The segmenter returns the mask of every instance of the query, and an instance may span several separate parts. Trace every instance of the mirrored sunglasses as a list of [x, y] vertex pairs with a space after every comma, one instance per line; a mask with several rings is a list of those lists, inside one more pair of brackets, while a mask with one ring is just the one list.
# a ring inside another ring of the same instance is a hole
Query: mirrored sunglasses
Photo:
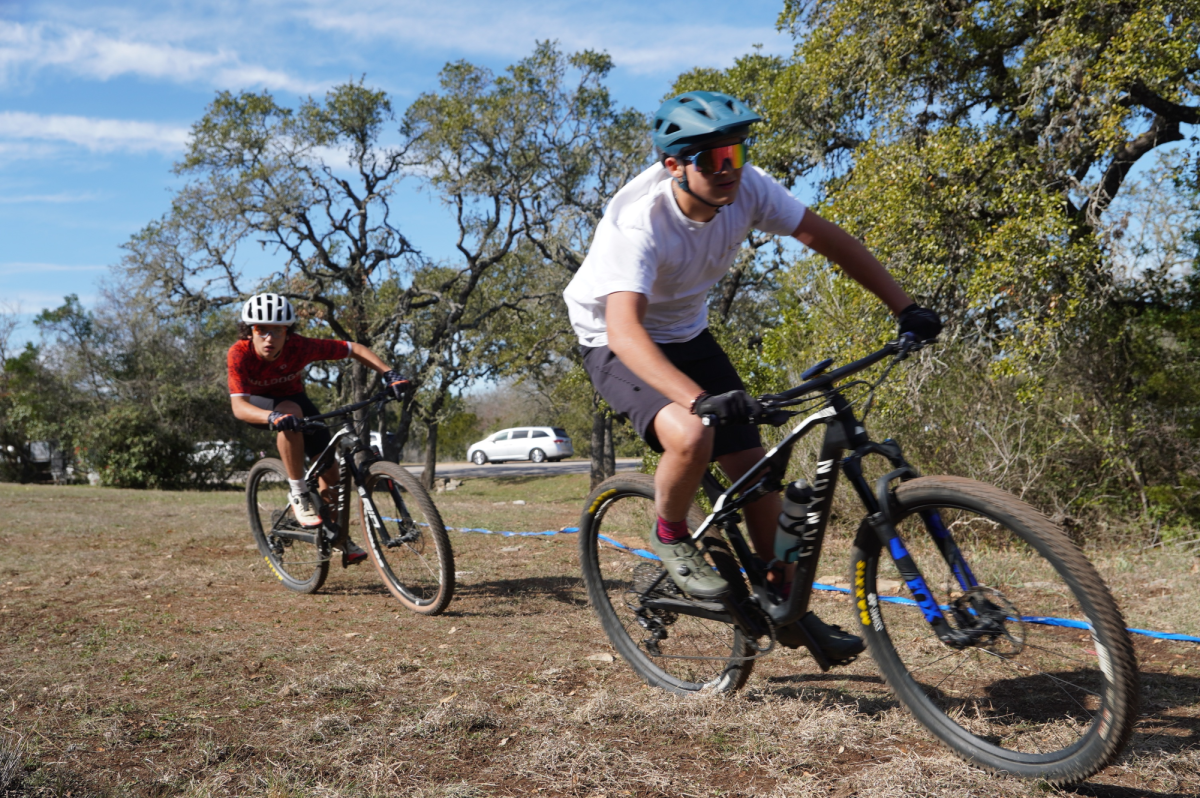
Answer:
[[252, 330], [254, 334], [264, 338], [282, 336], [287, 330], [287, 326], [269, 326], [253, 325]]
[[693, 164], [699, 172], [706, 174], [712, 174], [723, 170], [727, 160], [733, 169], [742, 168], [747, 161], [748, 147], [744, 141], [737, 143], [702, 151], [689, 155], [682, 156], [682, 159]]

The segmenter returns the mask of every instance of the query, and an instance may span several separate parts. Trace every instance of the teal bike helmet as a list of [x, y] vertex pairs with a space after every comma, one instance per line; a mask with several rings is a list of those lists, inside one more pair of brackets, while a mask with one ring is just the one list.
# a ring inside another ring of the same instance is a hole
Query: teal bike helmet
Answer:
[[[682, 94], [663, 103], [654, 118], [652, 140], [664, 159], [668, 156], [679, 157], [686, 151], [709, 140], [732, 135], [747, 135], [751, 124], [763, 121], [762, 117], [736, 98], [723, 93], [704, 91], [693, 91]], [[680, 189], [719, 212], [723, 206], [712, 203], [696, 194], [689, 185], [685, 169], [683, 177], [673, 178]]]
[[691, 91], [665, 101], [656, 114], [653, 123], [653, 144], [665, 155], [678, 156], [690, 147], [709, 139], [738, 134], [746, 134], [751, 124], [763, 121], [762, 117], [736, 98], [723, 93], [704, 91]]

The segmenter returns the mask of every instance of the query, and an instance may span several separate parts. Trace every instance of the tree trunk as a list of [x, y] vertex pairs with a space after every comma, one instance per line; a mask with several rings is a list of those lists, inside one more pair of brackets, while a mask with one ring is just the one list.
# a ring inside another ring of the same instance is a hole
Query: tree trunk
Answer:
[[386, 405], [378, 415], [377, 424], [377, 429], [380, 439], [380, 454], [386, 460], [399, 463], [399, 452], [396, 446], [396, 436], [387, 429], [388, 423], [388, 412]]
[[615, 474], [615, 453], [612, 435], [612, 413], [606, 408], [601, 408], [598, 394], [593, 393], [593, 420], [590, 447], [590, 480], [592, 489], [605, 479]]
[[421, 480], [424, 487], [428, 490], [432, 490], [436, 469], [438, 425], [437, 421], [427, 424], [428, 435], [426, 445], [424, 467]]
[[593, 489], [605, 479], [603, 456], [604, 450], [604, 412], [594, 407], [592, 419], [592, 427], [590, 443], [590, 488]]
[[614, 476], [616, 472], [615, 459], [615, 447], [613, 431], [613, 414], [609, 410], [604, 413], [603, 458], [603, 465], [605, 478]]
[[401, 461], [411, 431], [414, 414], [415, 403], [411, 395], [402, 403], [399, 422], [394, 437], [394, 444], [396, 448], [397, 463]]

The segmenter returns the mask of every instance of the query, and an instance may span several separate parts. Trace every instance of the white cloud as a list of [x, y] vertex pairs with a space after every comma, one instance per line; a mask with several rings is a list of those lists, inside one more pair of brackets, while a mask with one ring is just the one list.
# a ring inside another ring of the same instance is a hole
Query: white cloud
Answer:
[[0, 153], [4, 153], [4, 144], [8, 142], [41, 142], [68, 143], [95, 152], [132, 151], [136, 152], [157, 151], [165, 153], [176, 153], [184, 150], [189, 134], [189, 128], [145, 121], [109, 119], [66, 115], [46, 115], [21, 112], [0, 112]]
[[94, 192], [62, 192], [54, 194], [0, 195], [0, 204], [25, 204], [42, 203], [57, 204], [89, 202], [101, 199], [104, 195]]
[[700, 14], [702, 22], [689, 22], [688, 15], [665, 9], [659, 14], [642, 3], [609, 2], [588, 7], [573, 3], [499, 4], [485, 0], [471, 0], [449, 4], [432, 4], [410, 0], [357, 0], [353, 5], [311, 0], [307, 8], [301, 7], [296, 12], [317, 30], [334, 31], [364, 40], [388, 39], [424, 50], [452, 50], [472, 56], [485, 54], [517, 58], [529, 54], [535, 40], [558, 40], [565, 50], [590, 49], [608, 51], [618, 67], [640, 74], [674, 73], [697, 66], [727, 66], [757, 43], [764, 45], [764, 53], [790, 53], [792, 41], [775, 30], [773, 16], [755, 24], [742, 24], [736, 5], [719, 14]]
[[[149, 41], [61, 24], [23, 24], [0, 21], [0, 83], [10, 83], [22, 72], [58, 68], [85, 78], [104, 81], [128, 75], [180, 83], [197, 82], [224, 88], [243, 88], [258, 86], [302, 93], [320, 89], [323, 85], [301, 80], [283, 71], [244, 63], [236, 52], [221, 46], [197, 49], [157, 38]], [[186, 21], [178, 20], [178, 30], [187, 30]]]
[[[53, 272], [92, 272], [103, 271], [109, 267], [98, 265], [70, 265], [50, 263], [26, 262], [9, 262], [0, 264], [0, 274], [7, 276]], [[6, 296], [6, 301], [10, 300]]]

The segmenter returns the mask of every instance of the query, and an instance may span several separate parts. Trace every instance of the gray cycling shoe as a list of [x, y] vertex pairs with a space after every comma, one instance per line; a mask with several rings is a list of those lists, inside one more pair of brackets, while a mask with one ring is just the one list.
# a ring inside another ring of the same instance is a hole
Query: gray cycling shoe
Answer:
[[803, 624], [805, 630], [821, 649], [831, 665], [844, 665], [854, 661], [866, 648], [862, 638], [845, 632], [840, 626], [827, 624], [810, 611], [798, 621], [777, 631], [777, 641], [788, 648], [797, 648], [804, 645], [803, 633], [795, 626]]
[[676, 543], [663, 543], [658, 537], [656, 531], [650, 533], [651, 550], [661, 558], [663, 568], [681, 590], [695, 598], [716, 598], [722, 596], [729, 591], [728, 582], [718, 574], [704, 558], [693, 541], [689, 539]]

